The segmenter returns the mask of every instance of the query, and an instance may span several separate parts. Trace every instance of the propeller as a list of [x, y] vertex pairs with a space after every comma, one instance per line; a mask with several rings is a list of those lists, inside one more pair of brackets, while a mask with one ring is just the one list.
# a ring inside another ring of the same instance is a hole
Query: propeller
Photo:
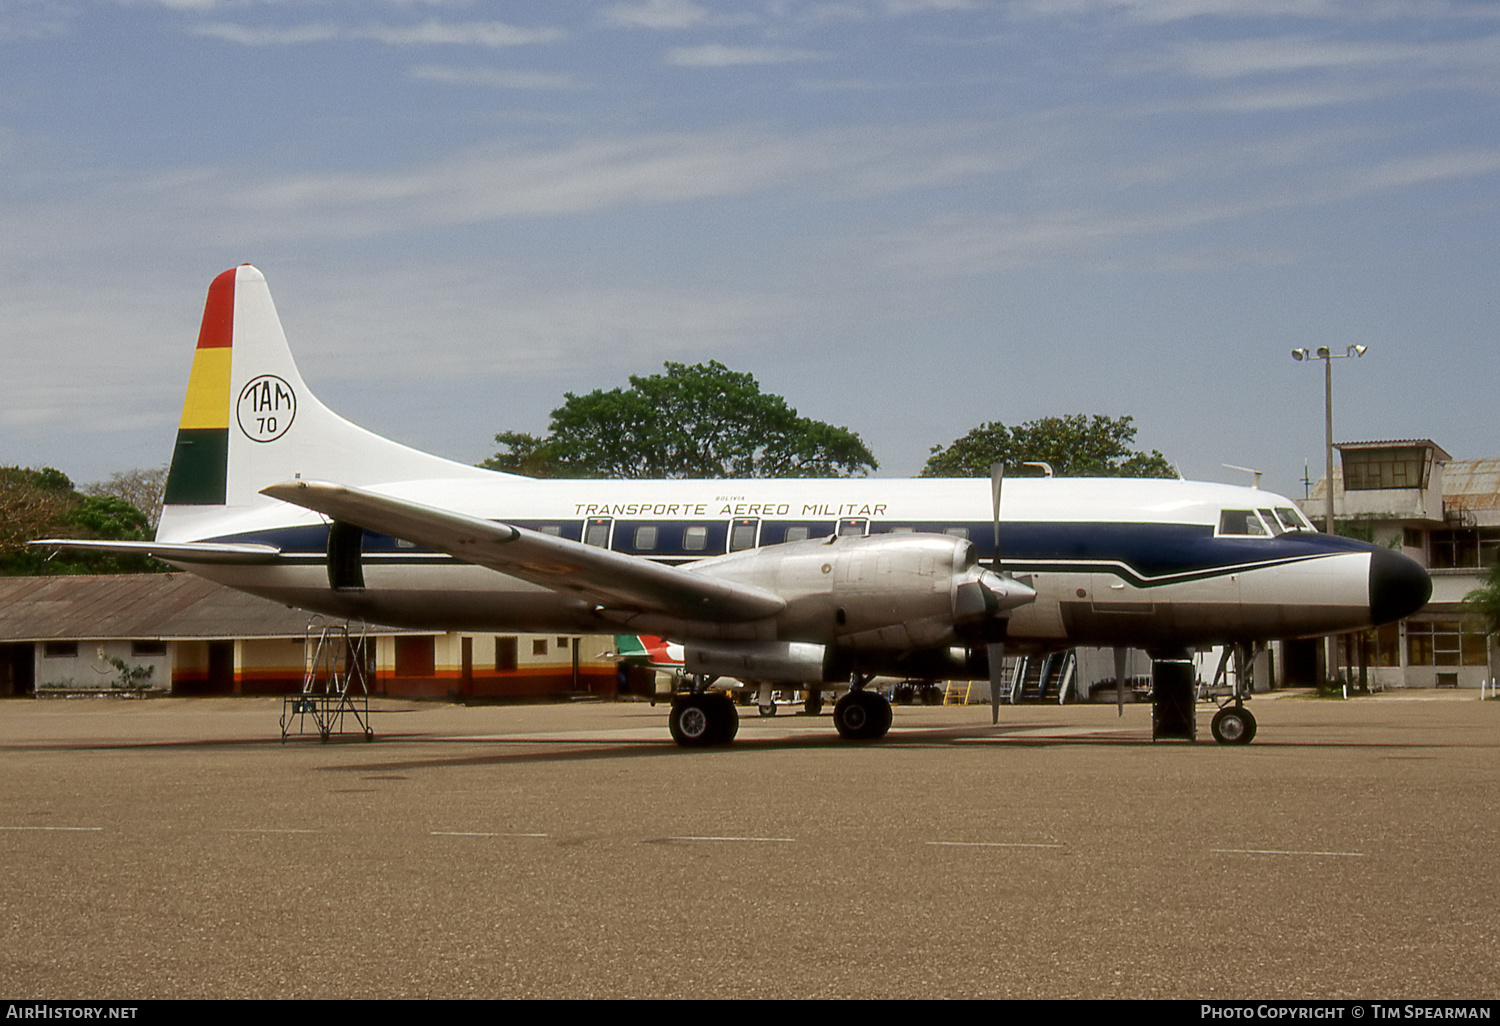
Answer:
[[[1005, 646], [1005, 629], [1008, 625], [1008, 618], [998, 622], [1001, 629], [999, 638], [987, 644], [987, 656], [992, 714], [992, 725], [998, 724]], [[1000, 574], [1000, 528], [1001, 502], [1004, 474], [1004, 462], [996, 462], [990, 467], [993, 520], [993, 542], [991, 568], [993, 572]]]

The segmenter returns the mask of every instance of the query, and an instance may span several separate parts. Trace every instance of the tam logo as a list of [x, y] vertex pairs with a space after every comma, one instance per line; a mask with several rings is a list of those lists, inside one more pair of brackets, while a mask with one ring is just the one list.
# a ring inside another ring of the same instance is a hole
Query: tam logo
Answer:
[[236, 411], [237, 418], [241, 431], [250, 439], [257, 442], [270, 442], [282, 436], [290, 427], [296, 413], [296, 397], [291, 387], [280, 377], [273, 375], [261, 375], [248, 382], [239, 394]]

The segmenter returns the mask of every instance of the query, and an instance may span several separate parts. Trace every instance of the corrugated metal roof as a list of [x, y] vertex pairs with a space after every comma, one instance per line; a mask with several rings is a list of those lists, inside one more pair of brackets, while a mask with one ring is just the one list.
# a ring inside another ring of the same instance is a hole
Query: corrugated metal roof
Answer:
[[[87, 575], [48, 577], [0, 577], [0, 642], [59, 640], [126, 640], [227, 639], [243, 637], [302, 637], [311, 613], [224, 587], [187, 573], [126, 575]], [[380, 633], [392, 633], [392, 628], [379, 628]]]
[[1500, 509], [1500, 458], [1452, 461], [1445, 466], [1443, 477], [1443, 495], [1445, 505], [1451, 509]]
[[1381, 440], [1335, 443], [1334, 447], [1342, 452], [1346, 449], [1364, 449], [1398, 447], [1413, 447], [1430, 448], [1434, 451], [1435, 459], [1439, 462], [1446, 462], [1452, 459], [1451, 455], [1430, 439], [1395, 439], [1393, 440]]

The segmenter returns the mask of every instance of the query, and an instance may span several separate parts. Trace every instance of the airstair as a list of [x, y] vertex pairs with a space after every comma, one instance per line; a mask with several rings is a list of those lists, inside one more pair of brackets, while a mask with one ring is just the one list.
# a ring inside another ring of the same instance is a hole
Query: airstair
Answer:
[[[307, 624], [304, 645], [304, 677], [301, 694], [284, 696], [281, 724], [283, 742], [293, 733], [306, 734], [315, 731], [325, 743], [333, 734], [362, 733], [366, 741], [374, 739], [369, 717], [367, 671], [373, 652], [374, 639], [369, 637], [366, 626], [361, 623], [353, 634], [347, 622], [329, 623], [315, 616]], [[354, 725], [346, 727], [346, 717], [351, 717]]]
[[1061, 704], [1078, 698], [1073, 692], [1077, 678], [1077, 658], [1074, 649], [1039, 656], [1023, 656], [1018, 661], [1013, 675], [1012, 694], [1008, 700], [1018, 704], [1035, 704], [1053, 702]]

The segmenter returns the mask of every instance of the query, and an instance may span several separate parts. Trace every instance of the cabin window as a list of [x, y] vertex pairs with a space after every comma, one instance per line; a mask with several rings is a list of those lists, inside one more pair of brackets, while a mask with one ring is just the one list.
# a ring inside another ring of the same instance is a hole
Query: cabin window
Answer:
[[701, 551], [706, 548], [708, 532], [706, 526], [690, 526], [685, 529], [683, 539], [683, 549], [687, 551]]
[[732, 523], [729, 548], [731, 552], [738, 551], [755, 547], [758, 522], [754, 520], [743, 520]]
[[495, 641], [495, 671], [500, 672], [508, 672], [516, 670], [518, 666], [518, 639], [513, 636], [496, 636]]
[[595, 547], [608, 547], [611, 522], [607, 519], [589, 520], [585, 531], [584, 544]]
[[636, 529], [634, 535], [634, 547], [638, 550], [649, 551], [657, 549], [658, 527], [654, 526], [641, 526]]
[[943, 530], [943, 534], [949, 536], [965, 540], [969, 540], [969, 530], [965, 527], [950, 527]]
[[838, 524], [836, 533], [840, 536], [853, 536], [857, 537], [866, 535], [867, 521], [862, 519], [841, 519]]
[[553, 537], [560, 537], [562, 532], [561, 526], [554, 524], [543, 525], [539, 529], [539, 533]]
[[784, 541], [789, 542], [808, 540], [809, 536], [809, 528], [806, 526], [793, 526], [787, 528]]
[[1261, 522], [1254, 510], [1222, 510], [1218, 534], [1228, 536], [1269, 536], [1269, 531]]

